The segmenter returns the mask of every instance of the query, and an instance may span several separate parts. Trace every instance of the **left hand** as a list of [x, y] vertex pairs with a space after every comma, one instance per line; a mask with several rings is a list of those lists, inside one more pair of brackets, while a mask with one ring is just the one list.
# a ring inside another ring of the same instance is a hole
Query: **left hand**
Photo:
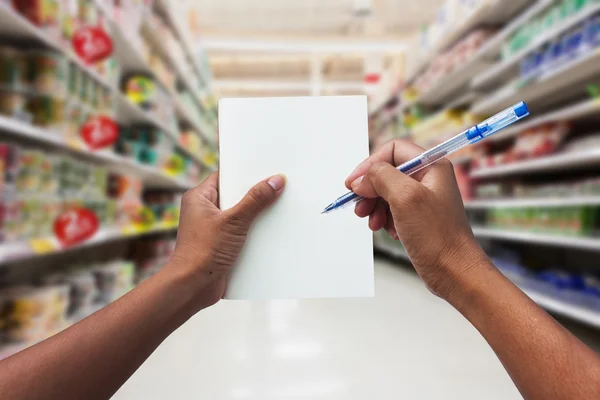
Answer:
[[285, 178], [278, 174], [255, 185], [235, 207], [223, 211], [218, 208], [218, 175], [216, 171], [200, 185], [184, 194], [182, 201], [178, 235], [175, 251], [164, 272], [182, 273], [185, 280], [189, 281], [197, 298], [196, 303], [197, 311], [212, 305], [219, 301], [223, 296], [226, 288], [227, 278], [231, 268], [237, 259], [244, 244], [250, 227], [258, 215], [276, 201], [284, 189]]

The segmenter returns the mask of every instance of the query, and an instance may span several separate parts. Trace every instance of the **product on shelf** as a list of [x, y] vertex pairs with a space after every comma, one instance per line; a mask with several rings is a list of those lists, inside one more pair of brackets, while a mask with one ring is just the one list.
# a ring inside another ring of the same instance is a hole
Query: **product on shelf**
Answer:
[[475, 155], [473, 161], [473, 168], [491, 167], [524, 160], [541, 157], [555, 153], [560, 149], [571, 130], [571, 124], [567, 122], [560, 122], [543, 125], [521, 132], [511, 147], [504, 151], [499, 153], [488, 153], [485, 148], [481, 148], [482, 152]]
[[584, 206], [574, 206], [572, 207], [564, 207], [510, 208], [505, 209], [499, 208], [487, 210], [488, 224], [495, 227], [505, 229], [522, 229], [531, 231], [569, 235], [587, 235], [591, 234], [597, 225], [598, 213], [598, 209], [594, 207]]
[[[580, 23], [549, 42], [542, 45], [524, 57], [521, 62], [521, 77], [525, 79], [534, 77], [557, 68], [566, 62], [586, 55], [600, 45], [600, 13]], [[542, 19], [532, 22], [521, 29], [512, 40], [506, 44], [503, 53], [504, 57], [507, 58], [527, 47], [538, 37], [553, 28], [567, 19], [572, 18], [577, 14], [584, 12], [587, 7], [599, 4], [595, 1], [565, 0], [560, 4], [550, 9]]]
[[[12, 4], [14, 9], [34, 24], [40, 27], [50, 38], [58, 43], [62, 48], [71, 49], [71, 39], [77, 30], [84, 27], [101, 27], [110, 33], [109, 27], [99, 11], [95, 0], [60, 1], [54, 0], [13, 0]], [[114, 56], [107, 59], [87, 66], [100, 75], [109, 79], [114, 78], [115, 68]]]
[[572, 270], [566, 266], [554, 266], [549, 269], [533, 269], [526, 266], [519, 254], [513, 251], [500, 248], [495, 250], [491, 259], [501, 272], [523, 289], [548, 296], [558, 301], [595, 311], [600, 311], [600, 276], [593, 273], [582, 273]]
[[[145, 204], [143, 197], [143, 185], [140, 179], [124, 175], [110, 174], [105, 168], [82, 162], [64, 155], [50, 154], [13, 145], [0, 143], [0, 243], [43, 238], [53, 236], [53, 222], [64, 211], [76, 208], [90, 209], [97, 216], [102, 227], [117, 227], [126, 228], [132, 226], [150, 228], [156, 224], [177, 225], [180, 199], [172, 194], [162, 194], [155, 192], [155, 197], [148, 197]], [[198, 178], [200, 173], [194, 170], [193, 163], [182, 161], [182, 171]], [[167, 164], [171, 158], [165, 158]]]
[[133, 253], [133, 258], [135, 261], [137, 269], [137, 282], [138, 284], [158, 272], [165, 265], [167, 260], [172, 254], [175, 248], [175, 239], [161, 238], [159, 239], [140, 239], [134, 244]]
[[472, 58], [485, 43], [496, 31], [488, 29], [479, 29], [472, 32], [455, 45], [449, 50], [436, 56], [425, 71], [417, 78], [407, 94], [403, 95], [404, 98], [419, 98], [413, 94], [422, 94], [427, 91], [439, 81], [464, 65], [468, 60]]
[[136, 280], [135, 264], [130, 261], [116, 260], [95, 265], [72, 267], [62, 272], [44, 276], [39, 281], [39, 286], [31, 284], [0, 289], [0, 344], [19, 343], [26, 346], [33, 344], [57, 333], [74, 323], [84, 318], [103, 306], [117, 299], [133, 288]]
[[[565, 20], [572, 18], [586, 9], [586, 8], [597, 4], [597, 0], [563, 0], [547, 10], [545, 14], [525, 24], [505, 43], [502, 53], [503, 58], [506, 59], [522, 51], [541, 36], [563, 24]], [[557, 38], [546, 47], [551, 51], [559, 55], [563, 54], [563, 47], [571, 47], [581, 40], [581, 27], [575, 27], [564, 35], [564, 38]]]
[[153, 78], [143, 75], [133, 75], [126, 79], [123, 84], [123, 92], [131, 102], [150, 112], [157, 117], [157, 119], [165, 123], [170, 127], [176, 126], [175, 112], [171, 98], [167, 92], [154, 82]]

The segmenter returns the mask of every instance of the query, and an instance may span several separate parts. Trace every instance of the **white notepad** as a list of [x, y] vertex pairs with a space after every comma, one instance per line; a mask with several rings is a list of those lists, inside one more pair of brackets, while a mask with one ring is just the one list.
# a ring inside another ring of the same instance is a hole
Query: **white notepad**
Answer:
[[355, 216], [351, 207], [323, 216], [321, 211], [332, 201], [348, 191], [343, 182], [357, 165], [368, 156], [368, 121], [367, 100], [365, 96], [341, 97], [256, 98], [248, 99], [223, 99], [219, 103], [220, 159], [220, 201], [222, 209], [232, 208], [257, 182], [279, 173], [286, 174], [287, 183], [281, 198], [254, 223], [247, 242], [231, 274], [225, 298], [234, 299], [279, 299], [357, 297], [369, 297], [374, 295], [373, 238], [366, 221]]

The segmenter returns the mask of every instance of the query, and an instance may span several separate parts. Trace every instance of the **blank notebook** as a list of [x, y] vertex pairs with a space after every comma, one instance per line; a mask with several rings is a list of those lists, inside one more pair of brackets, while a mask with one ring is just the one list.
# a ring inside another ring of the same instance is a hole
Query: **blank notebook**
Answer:
[[258, 182], [278, 173], [286, 174], [287, 180], [285, 189], [278, 202], [261, 215], [252, 227], [246, 244], [231, 274], [225, 298], [234, 299], [276, 299], [370, 297], [374, 295], [374, 278], [372, 234], [368, 228], [367, 223], [354, 215], [352, 207], [327, 214], [321, 214], [322, 210], [335, 199], [349, 190], [343, 185], [346, 178], [358, 164], [368, 157], [368, 121], [367, 100], [365, 96], [342, 97], [255, 98], [249, 99], [223, 99], [219, 103], [220, 163], [220, 201], [222, 210], [231, 208]]

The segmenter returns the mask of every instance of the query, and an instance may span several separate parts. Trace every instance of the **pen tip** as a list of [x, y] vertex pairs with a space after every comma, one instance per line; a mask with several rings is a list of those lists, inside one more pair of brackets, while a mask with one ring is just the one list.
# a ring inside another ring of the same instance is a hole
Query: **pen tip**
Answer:
[[329, 205], [322, 211], [321, 215], [322, 214], [326, 214], [330, 212], [334, 207], [333, 203]]

